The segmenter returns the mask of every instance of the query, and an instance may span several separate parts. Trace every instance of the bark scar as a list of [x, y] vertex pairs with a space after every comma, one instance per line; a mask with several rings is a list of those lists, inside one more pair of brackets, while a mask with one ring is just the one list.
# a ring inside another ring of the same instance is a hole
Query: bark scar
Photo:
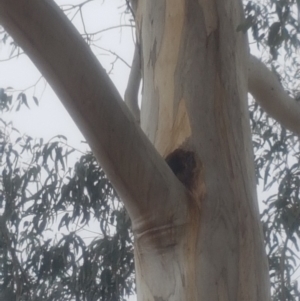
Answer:
[[195, 200], [199, 207], [205, 195], [206, 191], [205, 183], [204, 178], [204, 169], [202, 163], [193, 151], [181, 149], [180, 147], [169, 154], [166, 158], [166, 162], [176, 176], [183, 184], [191, 194], [193, 200]]

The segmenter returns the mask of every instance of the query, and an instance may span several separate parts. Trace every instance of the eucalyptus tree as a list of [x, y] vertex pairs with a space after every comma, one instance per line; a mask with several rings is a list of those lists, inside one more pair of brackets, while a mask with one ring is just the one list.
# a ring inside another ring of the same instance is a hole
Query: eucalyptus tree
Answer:
[[[272, 72], [259, 60], [250, 54], [246, 31], [250, 28], [259, 47], [269, 47], [271, 59], [276, 60], [284, 48], [293, 59], [291, 51], [298, 46], [298, 21], [294, 14], [297, 9], [296, 1], [270, 1], [269, 6], [259, 6], [250, 1], [244, 8], [241, 0], [184, 0], [132, 1], [129, 5], [136, 23], [136, 49], [124, 102], [106, 73], [83, 39], [56, 4], [49, 0], [0, 0], [0, 24], [33, 61], [54, 89], [84, 135], [92, 150], [124, 204], [131, 221], [134, 238], [134, 252], [137, 294], [138, 300], [270, 300], [270, 279], [256, 194], [255, 161], [257, 177], [263, 171], [266, 186], [271, 171], [278, 171], [271, 181], [280, 181], [281, 189], [276, 199], [269, 197], [265, 220], [267, 241], [275, 240], [275, 247], [280, 245], [277, 235], [284, 231], [284, 245], [274, 254], [274, 247], [266, 248], [270, 256], [269, 264], [274, 270], [273, 295], [281, 300], [293, 300], [298, 291], [290, 279], [290, 242], [297, 248], [299, 197], [299, 152], [295, 151], [293, 166], [289, 165], [288, 151], [299, 144], [296, 136], [300, 134], [300, 107], [295, 98], [284, 90], [276, 72]], [[247, 97], [249, 91], [265, 111], [285, 128], [279, 129], [262, 116], [257, 106], [251, 112], [255, 148], [261, 148], [268, 142], [268, 148], [254, 157]], [[137, 103], [140, 77], [143, 81], [141, 110]]]

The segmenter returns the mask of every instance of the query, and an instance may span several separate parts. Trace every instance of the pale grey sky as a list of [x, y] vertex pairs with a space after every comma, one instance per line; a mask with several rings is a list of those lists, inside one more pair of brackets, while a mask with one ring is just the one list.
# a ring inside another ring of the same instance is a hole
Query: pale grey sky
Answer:
[[[32, 63], [25, 55], [21, 55], [19, 58], [5, 62], [1, 61], [9, 56], [10, 52], [9, 48], [0, 44], [0, 88], [12, 87], [17, 90], [25, 89], [33, 85], [39, 80], [38, 84], [33, 88], [26, 91], [31, 109], [22, 108], [19, 112], [5, 113], [6, 120], [11, 119], [15, 127], [23, 133], [36, 137], [41, 137], [48, 139], [56, 135], [61, 134], [65, 135], [71, 145], [77, 146], [79, 141], [84, 139], [49, 85], [45, 81]], [[132, 60], [134, 31], [129, 27], [123, 27], [106, 31], [98, 35], [97, 46], [107, 49], [108, 51], [103, 50], [99, 48], [91, 47], [102, 65], [107, 71], [111, 71], [112, 63], [116, 57], [108, 52], [112, 51], [121, 57], [130, 65]], [[103, 29], [124, 24], [129, 24], [128, 20], [130, 16], [125, 14], [124, 0], [101, 0], [88, 3], [83, 9], [83, 15], [87, 32], [96, 32]], [[110, 77], [123, 97], [130, 69], [121, 60], [117, 60], [111, 73]], [[72, 21], [79, 31], [83, 32], [83, 28], [80, 15], [78, 12]], [[84, 2], [76, 0], [56, 0], [59, 5], [72, 2], [74, 4]], [[38, 108], [30, 97], [34, 95], [39, 99], [40, 103]]]

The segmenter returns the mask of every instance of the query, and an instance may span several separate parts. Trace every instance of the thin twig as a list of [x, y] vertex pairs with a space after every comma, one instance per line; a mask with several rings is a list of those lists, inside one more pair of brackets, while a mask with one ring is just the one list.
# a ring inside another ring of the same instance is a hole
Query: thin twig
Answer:
[[4, 59], [0, 59], [0, 62], [4, 62], [9, 61], [15, 58], [17, 58], [23, 54], [24, 54], [24, 52], [20, 52], [22, 53], [19, 53], [15, 55], [8, 57], [10, 58]]
[[104, 29], [97, 31], [93, 33], [89, 33], [89, 35], [97, 35], [99, 34], [107, 31], [116, 29], [124, 27], [134, 28], [135, 26], [128, 24], [122, 24], [124, 25], [119, 25], [108, 27]]
[[114, 51], [107, 49], [106, 49], [95, 44], [93, 44], [91, 45], [97, 48], [107, 52], [113, 55], [118, 59], [122, 61], [128, 68], [131, 68], [130, 64], [129, 64], [121, 57], [116, 53]]

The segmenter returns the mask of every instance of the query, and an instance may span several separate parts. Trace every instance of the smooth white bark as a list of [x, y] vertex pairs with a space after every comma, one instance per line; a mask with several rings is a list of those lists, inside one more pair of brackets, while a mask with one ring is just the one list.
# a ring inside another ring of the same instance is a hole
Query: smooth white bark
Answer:
[[278, 79], [276, 77], [264, 64], [251, 54], [249, 61], [249, 70], [248, 89], [255, 99], [268, 114], [289, 130], [300, 136], [300, 103], [288, 95], [284, 90]]
[[138, 124], [140, 124], [140, 111], [138, 103], [138, 98], [139, 90], [141, 79], [141, 67], [140, 48], [138, 44], [136, 42], [135, 49], [132, 63], [131, 70], [129, 77], [126, 92], [125, 90], [124, 100], [129, 109], [133, 115]]
[[151, 144], [133, 118], [105, 71], [75, 28], [55, 3], [50, 0], [0, 0], [0, 23], [23, 49], [36, 65], [55, 91], [84, 135], [98, 160], [120, 195], [126, 206], [135, 227], [142, 231], [149, 228], [162, 226], [168, 216], [181, 216], [175, 212], [185, 212], [184, 205], [178, 207], [178, 199], [182, 200], [186, 199], [186, 191]]
[[168, 156], [170, 152], [179, 148], [191, 150], [202, 164], [202, 175], [196, 183], [196, 192], [202, 186], [205, 193], [193, 195], [189, 203], [191, 215], [187, 227], [183, 229], [173, 228], [157, 233], [158, 241], [164, 241], [166, 237], [173, 237], [173, 244], [169, 248], [163, 247], [149, 246], [148, 241], [136, 239], [136, 263], [138, 300], [183, 301], [207, 300], [212, 301], [270, 301], [268, 271], [256, 197], [253, 155], [247, 100], [247, 85], [248, 51], [247, 36], [236, 31], [237, 26], [243, 22], [242, 2], [238, 0], [161, 0], [157, 1], [139, 0], [136, 15], [137, 35], [141, 37], [143, 76], [143, 98], [141, 112], [141, 126], [151, 141], [163, 156]]

